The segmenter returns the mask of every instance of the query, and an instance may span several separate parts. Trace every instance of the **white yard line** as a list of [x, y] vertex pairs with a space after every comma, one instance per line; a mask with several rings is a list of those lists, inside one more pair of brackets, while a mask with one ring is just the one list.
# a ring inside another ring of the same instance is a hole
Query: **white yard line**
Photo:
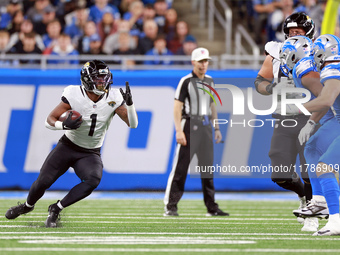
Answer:
[[106, 252], [115, 252], [119, 253], [124, 252], [143, 252], [158, 253], [165, 252], [169, 253], [184, 252], [190, 252], [194, 253], [197, 252], [204, 253], [221, 252], [228, 253], [226, 252], [241, 253], [252, 253], [256, 252], [261, 253], [269, 253], [273, 254], [278, 253], [288, 253], [292, 254], [299, 253], [322, 253], [320, 254], [329, 253], [340, 253], [340, 249], [269, 249], [262, 248], [258, 249], [248, 249], [216, 248], [211, 249], [207, 248], [154, 248], [156, 249], [148, 248], [72, 248], [40, 247], [34, 248], [22, 247], [15, 247], [11, 248], [0, 248], [0, 251], [28, 252], [37, 251], [45, 251], [52, 252], [50, 251], [67, 252], [89, 252], [93, 253]]
[[[164, 236], [149, 236], [149, 237], [137, 235], [108, 235], [104, 237], [96, 235], [92, 236], [73, 236], [69, 237], [61, 236], [55, 236], [37, 235], [33, 236], [21, 235], [19, 234], [15, 236], [0, 236], [0, 240], [17, 240], [22, 243], [44, 243], [48, 244], [61, 243], [74, 244], [78, 243], [91, 244], [102, 244], [106, 243], [115, 244], [134, 243], [134, 242], [138, 243], [153, 244], [159, 243], [166, 244], [171, 243], [178, 244], [182, 243], [191, 244], [205, 243], [208, 244], [230, 244], [230, 241], [240, 241], [240, 243], [254, 243], [259, 240], [293, 240], [298, 241], [303, 240], [308, 241], [317, 239], [309, 234], [309, 237], [281, 237], [283, 236], [268, 237], [224, 236], [223, 237], [211, 235], [209, 237], [191, 236], [181, 236], [171, 237], [163, 235]], [[334, 241], [338, 242], [340, 238], [334, 237], [323, 237], [322, 241]]]
[[63, 231], [53, 231], [53, 232], [46, 230], [48, 231], [32, 232], [34, 231], [12, 232], [0, 232], [0, 235], [3, 235], [14, 234], [12, 235], [21, 234], [29, 235], [34, 234], [52, 234], [50, 235], [57, 234], [78, 234], [87, 235], [91, 234], [100, 235], [182, 235], [186, 236], [193, 235], [201, 235], [208, 236], [212, 235], [233, 236], [243, 236], [247, 235], [252, 236], [305, 236], [309, 234], [304, 233], [300, 233], [296, 234], [292, 233], [226, 233], [203, 233], [199, 232], [195, 233], [191, 232], [190, 233], [184, 232], [85, 232]]

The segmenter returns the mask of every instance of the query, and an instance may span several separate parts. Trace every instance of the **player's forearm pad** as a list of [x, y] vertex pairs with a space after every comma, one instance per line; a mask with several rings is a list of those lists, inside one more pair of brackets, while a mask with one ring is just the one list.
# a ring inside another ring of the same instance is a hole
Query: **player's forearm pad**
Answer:
[[138, 119], [137, 114], [135, 109], [134, 104], [130, 105], [127, 105], [127, 111], [128, 117], [130, 128], [137, 128], [138, 124]]

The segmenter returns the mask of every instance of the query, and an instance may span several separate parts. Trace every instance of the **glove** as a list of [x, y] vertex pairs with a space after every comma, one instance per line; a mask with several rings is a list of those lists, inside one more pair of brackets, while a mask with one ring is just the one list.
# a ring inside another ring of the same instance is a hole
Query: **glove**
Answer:
[[277, 95], [281, 95], [281, 91], [283, 87], [284, 88], [295, 87], [294, 81], [292, 80], [285, 80], [283, 81], [282, 81], [275, 86], [276, 92], [277, 90]]
[[315, 129], [317, 125], [314, 120], [308, 120], [305, 126], [301, 129], [298, 137], [300, 144], [301, 145], [302, 145], [306, 142], [307, 142], [311, 135]]
[[73, 112], [70, 112], [67, 118], [62, 122], [62, 126], [64, 130], [69, 130], [76, 129], [80, 127], [82, 123], [82, 116], [80, 116], [76, 119], [72, 119]]
[[129, 82], [126, 82], [126, 89], [125, 94], [122, 88], [120, 88], [120, 91], [127, 105], [130, 106], [133, 104], [131, 92], [129, 85]]
[[273, 88], [278, 84], [275, 82], [274, 83], [270, 83], [270, 84], [266, 86], [266, 90], [269, 94], [273, 94], [272, 93]]

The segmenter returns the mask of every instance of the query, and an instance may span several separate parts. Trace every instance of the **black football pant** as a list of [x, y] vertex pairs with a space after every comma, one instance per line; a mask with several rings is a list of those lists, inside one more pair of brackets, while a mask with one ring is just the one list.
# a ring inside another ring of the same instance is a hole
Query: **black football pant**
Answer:
[[50, 153], [47, 157], [40, 171], [40, 173], [37, 179], [32, 185], [28, 194], [27, 203], [33, 205], [42, 197], [47, 189], [61, 176], [71, 167], [73, 168], [77, 176], [80, 178], [81, 182], [72, 188], [68, 193], [61, 201], [62, 206], [66, 207], [75, 203], [91, 194], [94, 189], [98, 186], [102, 177], [103, 166], [99, 151], [87, 150], [79, 147], [74, 144], [64, 136], [54, 149]]
[[[188, 168], [193, 157], [196, 153], [198, 160], [198, 166], [212, 166], [213, 162], [213, 146], [212, 129], [210, 124], [205, 126], [203, 125], [201, 120], [192, 120], [186, 119], [184, 125], [184, 131], [187, 141], [187, 146], [182, 146], [177, 143], [175, 158], [174, 157], [173, 167], [169, 177], [164, 200], [165, 205], [168, 210], [177, 210], [177, 205], [183, 195], [185, 183], [187, 176]], [[215, 192], [213, 178], [213, 173], [209, 172], [200, 173], [202, 188], [205, 206], [207, 207], [208, 212], [214, 212], [218, 209], [218, 205], [215, 201]]]
[[[269, 156], [271, 160], [271, 164], [273, 168], [271, 179], [280, 186], [285, 189], [293, 191], [301, 197], [306, 195], [306, 199], [310, 200], [312, 196], [311, 186], [308, 175], [304, 153], [304, 145], [300, 145], [298, 138], [300, 131], [305, 125], [309, 117], [304, 115], [298, 115], [293, 117], [288, 117], [282, 118], [275, 122], [274, 130], [271, 142], [271, 147], [269, 152]], [[301, 171], [301, 176], [304, 181], [304, 185], [296, 172]], [[295, 166], [296, 161], [298, 154], [299, 156], [300, 165]], [[290, 121], [287, 119], [294, 119], [294, 121]], [[275, 118], [279, 118], [274, 115], [272, 116]], [[293, 127], [296, 123], [298, 124], [294, 127]]]

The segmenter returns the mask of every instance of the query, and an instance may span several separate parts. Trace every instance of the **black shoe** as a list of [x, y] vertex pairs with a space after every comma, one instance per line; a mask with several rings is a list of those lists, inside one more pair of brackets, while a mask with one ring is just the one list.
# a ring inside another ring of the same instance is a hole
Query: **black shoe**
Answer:
[[19, 202], [18, 201], [18, 205], [10, 208], [11, 209], [8, 209], [5, 215], [6, 218], [9, 219], [14, 219], [23, 214], [25, 214], [32, 211], [34, 209], [34, 205], [33, 207], [27, 207], [24, 202], [24, 204], [22, 204]]
[[207, 211], [209, 212], [205, 215], [208, 216], [229, 216], [229, 213], [224, 212], [220, 209], [217, 209], [217, 211], [211, 212]]
[[49, 214], [45, 222], [45, 226], [48, 228], [55, 228], [57, 227], [57, 223], [60, 219], [59, 214], [61, 210], [57, 205], [58, 202], [49, 206], [48, 210]]
[[163, 215], [164, 216], [179, 216], [179, 215], [176, 210], [166, 210]]

